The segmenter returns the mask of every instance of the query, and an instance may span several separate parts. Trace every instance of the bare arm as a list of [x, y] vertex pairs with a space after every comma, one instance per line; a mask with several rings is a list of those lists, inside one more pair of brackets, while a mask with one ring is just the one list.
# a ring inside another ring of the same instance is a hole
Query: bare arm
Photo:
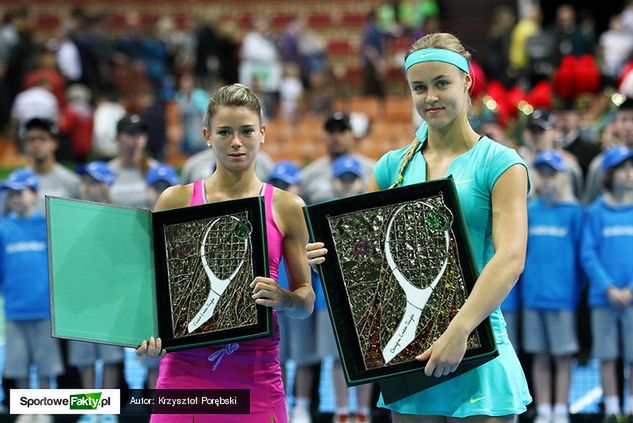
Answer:
[[523, 270], [527, 240], [527, 176], [524, 166], [516, 165], [511, 167], [499, 177], [492, 191], [492, 232], [495, 254], [482, 271], [468, 299], [453, 319], [444, 333], [430, 348], [416, 359], [423, 360], [430, 359], [424, 371], [428, 375], [442, 376], [454, 371], [464, 356], [467, 337], [477, 326], [499, 306], [513, 286]]
[[255, 289], [253, 296], [258, 304], [273, 307], [280, 311], [284, 311], [289, 317], [302, 319], [307, 317], [312, 313], [315, 297], [311, 284], [309, 267], [304, 248], [308, 239], [308, 233], [302, 210], [304, 203], [298, 196], [276, 189], [275, 193], [279, 198], [275, 203], [277, 221], [285, 235], [284, 240], [284, 257], [288, 271], [289, 289], [282, 288], [273, 279], [257, 277], [251, 286]]

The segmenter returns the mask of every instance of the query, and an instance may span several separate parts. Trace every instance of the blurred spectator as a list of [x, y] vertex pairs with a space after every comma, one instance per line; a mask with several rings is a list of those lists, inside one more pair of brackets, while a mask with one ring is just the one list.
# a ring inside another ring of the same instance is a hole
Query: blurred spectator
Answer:
[[287, 25], [282, 34], [280, 41], [280, 56], [283, 64], [285, 65], [289, 63], [295, 64], [301, 68], [303, 64], [301, 55], [299, 49], [299, 41], [303, 33], [305, 23], [303, 17], [297, 14], [295, 14]]
[[18, 32], [19, 18], [17, 11], [8, 11], [4, 14], [0, 28], [0, 60], [4, 63], [8, 62], [12, 50], [18, 42], [19, 36]]
[[[633, 151], [624, 146], [609, 148], [603, 156], [602, 169], [605, 175], [604, 180], [605, 193], [588, 208], [581, 249], [581, 262], [589, 281], [589, 305], [591, 309], [591, 328], [593, 357], [599, 359], [601, 364], [602, 385], [606, 417], [613, 420], [621, 416], [621, 412], [617, 370], [617, 361], [620, 357], [629, 368], [630, 373], [629, 377], [633, 376], [633, 338], [625, 334], [633, 332], [633, 288], [631, 284], [633, 280], [633, 262], [625, 252], [633, 251]], [[627, 396], [625, 414], [629, 417], [633, 415], [633, 384]], [[620, 348], [619, 338], [622, 342]]]
[[58, 39], [56, 41], [56, 63], [62, 75], [71, 83], [80, 81], [82, 77], [81, 59], [78, 47], [72, 38], [72, 34], [73, 28], [70, 27], [69, 23], [63, 23], [59, 31]]
[[49, 90], [55, 95], [59, 106], [61, 109], [65, 104], [65, 95], [66, 81], [63, 75], [57, 70], [55, 58], [54, 54], [42, 48], [37, 56], [35, 69], [28, 72], [24, 77], [24, 88], [27, 89], [36, 86], [40, 80], [44, 79], [44, 80], [48, 81]]
[[[216, 34], [215, 29], [216, 25], [198, 16], [194, 37], [196, 46], [195, 53], [194, 73], [195, 78], [205, 86], [209, 86], [214, 83], [216, 69], [211, 69], [208, 64], [217, 63], [220, 57], [230, 59], [230, 56], [223, 56], [222, 50], [227, 47], [222, 45], [222, 40]], [[220, 22], [218, 24], [221, 29], [224, 24]]]
[[66, 92], [67, 103], [62, 112], [59, 125], [59, 129], [60, 133], [66, 136], [70, 141], [71, 155], [72, 160], [79, 162], [85, 162], [92, 149], [93, 121], [93, 110], [90, 101], [90, 92], [87, 87], [81, 84], [74, 84], [69, 86]]
[[254, 89], [263, 101], [264, 113], [271, 117], [275, 115], [274, 98], [278, 94], [282, 73], [281, 63], [272, 35], [268, 20], [258, 16], [254, 22], [252, 30], [244, 36], [242, 43], [241, 58], [239, 73], [240, 82]]
[[281, 118], [287, 121], [297, 122], [300, 117], [301, 110], [300, 109], [303, 90], [303, 86], [300, 77], [300, 69], [295, 63], [288, 63], [284, 65], [284, 75], [281, 81], [280, 88], [280, 106]]
[[405, 31], [409, 33], [425, 26], [427, 19], [439, 17], [440, 8], [438, 2], [435, 0], [406, 0], [398, 2], [398, 22], [403, 26]]
[[166, 99], [165, 94], [168, 72], [168, 56], [167, 45], [163, 38], [166, 38], [165, 29], [160, 27], [159, 21], [151, 24], [142, 40], [142, 50], [141, 57], [144, 63], [146, 75], [151, 82], [154, 88], [156, 98], [162, 100]]
[[331, 113], [334, 100], [334, 93], [330, 77], [327, 72], [315, 72], [310, 75], [309, 84], [309, 90], [307, 94], [308, 98], [308, 107], [311, 115], [316, 116], [325, 117]]
[[[523, 137], [529, 150], [528, 152], [522, 151], [521, 153], [526, 162], [530, 163], [534, 160], [536, 156], [544, 152], [553, 150], [557, 147], [556, 142], [559, 137], [559, 132], [555, 126], [555, 119], [549, 112], [543, 109], [538, 109], [529, 115], [526, 126], [523, 131]], [[564, 167], [561, 171], [567, 175], [573, 193], [576, 198], [580, 198], [583, 188], [583, 176], [582, 171], [575, 157], [570, 153], [564, 150], [557, 150], [564, 160]]]
[[[46, 220], [44, 215], [36, 211], [39, 184], [37, 175], [30, 171], [22, 169], [14, 171], [2, 185], [2, 190], [6, 193], [9, 206], [10, 214], [0, 225], [0, 286], [3, 293], [6, 324], [5, 328], [6, 352], [4, 370], [4, 377], [16, 379], [18, 389], [29, 389], [30, 365], [36, 364], [39, 388], [50, 388], [50, 377], [57, 376], [63, 372], [63, 367], [58, 339], [51, 337], [50, 308], [50, 296], [48, 280], [48, 260]], [[36, 421], [53, 422], [50, 416], [42, 417]]]
[[217, 56], [223, 58], [219, 63], [219, 79], [218, 84], [223, 84], [227, 85], [239, 82], [239, 72], [240, 58], [239, 54], [240, 46], [240, 41], [237, 36], [237, 31], [232, 21], [225, 21], [218, 24], [218, 32], [216, 46]]
[[581, 131], [581, 114], [575, 103], [567, 101], [560, 105], [555, 112], [555, 126], [560, 132], [556, 147], [560, 147], [575, 156], [585, 179], [591, 162], [600, 152], [600, 147], [596, 140], [585, 140]]
[[27, 122], [34, 118], [46, 119], [56, 123], [59, 116], [59, 106], [58, 101], [51, 91], [52, 87], [50, 81], [44, 77], [36, 81], [34, 86], [19, 93], [16, 97], [11, 110], [12, 120], [12, 126], [16, 132], [18, 139], [22, 140], [24, 137], [24, 127]]
[[135, 104], [129, 108], [141, 116], [146, 125], [147, 139], [147, 144], [145, 148], [151, 157], [161, 162], [165, 158], [167, 141], [167, 119], [165, 106], [165, 102], [156, 96], [156, 90], [149, 87], [142, 87], [137, 90], [135, 98]]
[[367, 24], [364, 30], [360, 47], [361, 51], [361, 61], [363, 80], [363, 87], [362, 94], [376, 96], [382, 99], [385, 95], [384, 81], [386, 72], [385, 51], [382, 38], [382, 34], [378, 28], [376, 12], [372, 9], [367, 15]]
[[540, 7], [535, 4], [531, 3], [522, 10], [520, 19], [514, 27], [511, 34], [510, 55], [510, 63], [514, 69], [520, 72], [525, 72], [529, 62], [526, 46], [527, 40], [539, 31], [540, 32], [542, 16]]
[[24, 149], [28, 160], [27, 168], [37, 174], [39, 181], [39, 199], [36, 209], [39, 213], [45, 214], [45, 196], [51, 196], [79, 198], [79, 177], [56, 161], [56, 153], [59, 143], [57, 130], [52, 122], [39, 118], [35, 118], [25, 123]]
[[180, 114], [182, 126], [182, 138], [180, 142], [181, 150], [187, 154], [194, 154], [204, 149], [206, 145], [202, 142], [200, 129], [203, 125], [203, 117], [205, 113], [209, 97], [209, 93], [201, 87], [195, 85], [195, 81], [191, 74], [187, 73], [181, 76], [179, 85], [179, 89], [176, 94], [176, 100]]
[[599, 41], [600, 53], [602, 57], [602, 73], [610, 79], [614, 83], [618, 79], [626, 61], [628, 60], [633, 52], [633, 35], [627, 31], [623, 24], [622, 18], [618, 15], [611, 17], [609, 24], [609, 29], [601, 35]]
[[107, 38], [109, 32], [103, 28], [103, 17], [95, 16], [84, 16], [80, 22], [80, 26], [77, 32], [73, 36], [73, 40], [79, 51], [82, 73], [81, 82], [91, 89], [99, 89], [103, 87], [105, 78], [109, 78], [110, 74], [106, 66], [114, 50]]
[[4, 82], [5, 80], [7, 91], [7, 104], [12, 105], [16, 97], [23, 87], [23, 78], [36, 55], [36, 46], [32, 38], [32, 32], [28, 22], [28, 10], [25, 6], [7, 14], [2, 32], [9, 41], [8, 57], [5, 63]]
[[[568, 178], [563, 174], [566, 168], [563, 156], [554, 150], [539, 153], [532, 164], [537, 194], [528, 207], [528, 243], [525, 268], [519, 282], [523, 304], [523, 350], [533, 355], [532, 373], [537, 410], [536, 423], [569, 422], [568, 402], [571, 380], [571, 356], [579, 351], [577, 335], [575, 311], [578, 305], [582, 284], [578, 254], [583, 226], [583, 211], [572, 194]], [[550, 260], [552, 251], [556, 251], [556, 260]], [[555, 386], [553, 407], [551, 386]], [[552, 360], [555, 371], [551, 372]]]
[[554, 25], [549, 29], [552, 31], [557, 42], [559, 56], [573, 55], [578, 56], [585, 54], [593, 54], [595, 47], [595, 41], [592, 34], [584, 32], [577, 24], [576, 10], [572, 5], [566, 4], [561, 4], [556, 11], [556, 19]]
[[[611, 125], [616, 143], [633, 150], [633, 99], [627, 99], [619, 108]], [[593, 203], [602, 191], [602, 183], [604, 175], [602, 167], [603, 157], [602, 153], [593, 158], [589, 168], [583, 196], [583, 203], [588, 204]]]
[[159, 162], [148, 156], [146, 148], [148, 139], [148, 128], [146, 122], [138, 115], [127, 115], [117, 122], [117, 140], [119, 148], [117, 157], [108, 162], [108, 166], [115, 176], [115, 180], [110, 189], [113, 204], [130, 207], [141, 208], [146, 206], [145, 181], [147, 173], [150, 168], [157, 166]]
[[115, 157], [118, 153], [118, 144], [116, 140], [116, 127], [117, 123], [126, 113], [125, 109], [119, 101], [119, 95], [115, 90], [104, 91], [97, 91], [96, 100], [96, 107], [94, 112], [92, 146], [92, 152], [95, 158], [102, 160], [109, 160]]
[[352, 126], [350, 118], [347, 114], [340, 112], [334, 112], [325, 120], [324, 125], [326, 140], [327, 155], [315, 160], [302, 170], [302, 178], [304, 182], [302, 197], [309, 204], [327, 200], [334, 197], [332, 186], [332, 163], [341, 156], [350, 155], [358, 160], [361, 165], [363, 183], [365, 188], [373, 169], [375, 162], [371, 159], [354, 152], [356, 140], [352, 131]]
[[317, 32], [309, 29], [304, 29], [299, 39], [298, 47], [301, 58], [303, 74], [305, 78], [309, 79], [312, 74], [327, 71], [327, 65], [326, 42]]
[[494, 9], [491, 25], [487, 35], [487, 45], [488, 51], [487, 58], [486, 75], [488, 79], [501, 81], [505, 86], [509, 86], [511, 78], [508, 72], [510, 68], [510, 53], [512, 30], [516, 23], [516, 16], [512, 8], [505, 6], [501, 6]]

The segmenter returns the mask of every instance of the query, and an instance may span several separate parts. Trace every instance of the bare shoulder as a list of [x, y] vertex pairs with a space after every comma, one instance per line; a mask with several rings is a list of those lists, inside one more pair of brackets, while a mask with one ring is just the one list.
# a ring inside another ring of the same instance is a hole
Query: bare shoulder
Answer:
[[274, 188], [273, 202], [274, 208], [282, 212], [290, 212], [300, 210], [305, 204], [303, 200], [298, 195], [276, 188]]
[[185, 185], [175, 185], [167, 188], [160, 196], [154, 209], [156, 211], [172, 209], [184, 207], [188, 205], [192, 197], [193, 189], [193, 184], [189, 184]]
[[287, 229], [303, 222], [303, 213], [302, 209], [305, 204], [303, 200], [297, 195], [289, 192], [274, 188], [273, 203], [273, 207], [275, 214], [275, 219], [280, 228], [287, 233]]

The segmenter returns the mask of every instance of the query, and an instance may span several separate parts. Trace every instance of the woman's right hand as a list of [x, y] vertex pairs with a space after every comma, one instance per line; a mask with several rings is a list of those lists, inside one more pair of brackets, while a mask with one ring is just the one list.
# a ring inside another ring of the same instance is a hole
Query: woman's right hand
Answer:
[[136, 353], [139, 357], [145, 354], [151, 357], [163, 358], [166, 354], [166, 350], [162, 349], [162, 342], [160, 338], [156, 338], [155, 340], [153, 336], [148, 340], [150, 341], [143, 340], [140, 345], [136, 350]]
[[327, 254], [327, 250], [324, 246], [324, 243], [320, 242], [313, 243], [308, 243], [305, 248], [307, 253], [308, 263], [312, 266], [322, 264], [325, 260], [325, 255]]

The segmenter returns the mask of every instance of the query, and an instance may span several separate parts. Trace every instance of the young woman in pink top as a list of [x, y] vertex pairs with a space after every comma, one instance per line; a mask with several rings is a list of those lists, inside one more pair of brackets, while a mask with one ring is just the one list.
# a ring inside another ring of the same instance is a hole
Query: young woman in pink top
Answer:
[[[313, 311], [314, 293], [311, 287], [309, 269], [304, 248], [309, 237], [302, 213], [303, 201], [296, 195], [277, 189], [259, 180], [255, 174], [255, 159], [264, 140], [265, 128], [262, 123], [262, 112], [259, 100], [249, 87], [235, 83], [220, 89], [209, 101], [202, 131], [205, 142], [215, 150], [216, 170], [209, 178], [186, 185], [177, 185], [164, 190], [155, 207], [156, 211], [227, 200], [263, 195], [265, 199], [269, 268], [269, 278], [256, 277], [251, 285], [256, 303], [274, 308], [274, 335], [268, 338], [197, 349], [166, 353], [161, 347], [161, 339], [143, 340], [136, 354], [164, 357], [160, 363], [157, 389], [250, 389], [250, 415], [153, 415], [151, 422], [190, 422], [194, 421], [251, 422], [287, 422], [285, 398], [279, 359], [279, 335], [276, 312], [282, 311], [292, 318], [306, 318]], [[289, 290], [281, 288], [276, 281], [279, 263], [283, 254], [291, 282]]]

